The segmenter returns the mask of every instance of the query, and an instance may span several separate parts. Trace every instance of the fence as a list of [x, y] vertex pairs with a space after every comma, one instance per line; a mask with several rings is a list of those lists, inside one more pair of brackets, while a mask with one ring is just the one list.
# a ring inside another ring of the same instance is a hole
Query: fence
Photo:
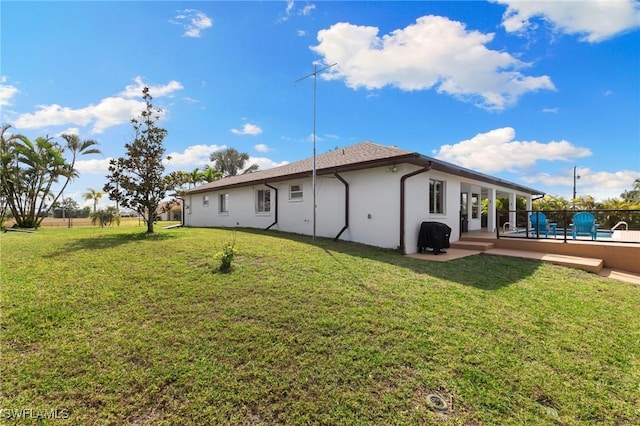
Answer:
[[[581, 210], [551, 210], [547, 211], [515, 210], [500, 210], [496, 212], [498, 224], [496, 231], [498, 238], [554, 238], [566, 242], [574, 240], [573, 233], [573, 218]], [[599, 242], [613, 242], [640, 243], [640, 210], [584, 210], [594, 215], [597, 232], [594, 237], [578, 235], [578, 240], [594, 239]], [[535, 226], [538, 222], [542, 226]]]

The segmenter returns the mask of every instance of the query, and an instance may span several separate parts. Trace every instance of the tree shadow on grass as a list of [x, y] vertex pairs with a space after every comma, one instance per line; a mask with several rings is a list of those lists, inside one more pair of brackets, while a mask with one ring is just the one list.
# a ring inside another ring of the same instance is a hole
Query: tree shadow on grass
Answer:
[[156, 241], [160, 242], [176, 238], [176, 235], [165, 233], [159, 233], [149, 234], [137, 232], [135, 233], [129, 233], [107, 234], [82, 238], [78, 238], [70, 240], [59, 249], [46, 257], [55, 257], [79, 251], [88, 250], [102, 250], [114, 248], [129, 244], [134, 244], [142, 242]]
[[237, 231], [308, 244], [321, 248], [336, 262], [336, 267], [353, 277], [356, 269], [350, 267], [349, 263], [332, 256], [332, 252], [383, 262], [401, 268], [405, 268], [417, 274], [433, 277], [488, 291], [496, 290], [520, 281], [535, 274], [541, 265], [541, 261], [509, 257], [480, 254], [443, 262], [437, 262], [421, 259], [410, 258], [400, 254], [397, 250], [380, 248], [352, 242], [316, 237], [315, 241], [309, 236], [278, 231], [250, 229], [246, 228]]

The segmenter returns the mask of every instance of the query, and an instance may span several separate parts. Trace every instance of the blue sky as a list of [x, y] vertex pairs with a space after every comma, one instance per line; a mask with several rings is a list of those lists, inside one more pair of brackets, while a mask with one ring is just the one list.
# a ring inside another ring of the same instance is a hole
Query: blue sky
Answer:
[[172, 158], [167, 170], [189, 170], [207, 165], [210, 153], [230, 146], [248, 154], [263, 169], [312, 156], [313, 80], [295, 81], [319, 67], [338, 63], [317, 77], [317, 153], [367, 140], [418, 152], [570, 199], [575, 165], [580, 178], [577, 182], [577, 195], [592, 195], [598, 200], [619, 196], [640, 174], [640, 2], [632, 1], [523, 2], [499, 0], [491, 2], [453, 2], [203, 1], [1, 2], [0, 119], [28, 137], [74, 133], [99, 142], [103, 155], [84, 158], [78, 165], [81, 174], [65, 194], [79, 200], [87, 188], [103, 188], [109, 158], [124, 155], [124, 144], [132, 140], [131, 118], [142, 112], [141, 88], [147, 85], [163, 115], [160, 125], [169, 131], [164, 145]]

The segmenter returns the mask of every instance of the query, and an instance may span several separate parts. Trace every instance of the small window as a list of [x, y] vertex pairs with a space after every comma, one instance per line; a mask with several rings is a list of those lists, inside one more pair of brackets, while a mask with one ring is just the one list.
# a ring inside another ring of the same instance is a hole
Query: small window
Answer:
[[204, 207], [208, 207], [209, 205], [209, 196], [206, 195], [202, 197], [202, 202]]
[[228, 213], [228, 204], [229, 194], [220, 194], [219, 197], [219, 213]]
[[303, 186], [302, 184], [298, 184], [296, 185], [291, 185], [289, 189], [290, 189], [289, 194], [289, 200], [294, 201], [301, 201], [303, 198]]
[[270, 213], [270, 190], [256, 190], [256, 213]]
[[478, 194], [472, 193], [471, 201], [472, 217], [474, 219], [478, 219], [480, 216], [480, 203], [479, 196]]
[[440, 180], [433, 179], [429, 179], [429, 213], [434, 214], [445, 214], [444, 205], [445, 207], [445, 182]]

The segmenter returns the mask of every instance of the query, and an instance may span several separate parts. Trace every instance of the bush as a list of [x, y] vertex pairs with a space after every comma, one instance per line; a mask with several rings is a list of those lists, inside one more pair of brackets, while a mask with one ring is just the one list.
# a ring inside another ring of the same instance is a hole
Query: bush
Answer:
[[231, 264], [233, 260], [234, 256], [237, 252], [234, 246], [235, 244], [235, 240], [230, 243], [228, 241], [220, 252], [216, 253], [215, 257], [221, 261], [219, 269], [222, 272], [227, 272], [231, 270]]

